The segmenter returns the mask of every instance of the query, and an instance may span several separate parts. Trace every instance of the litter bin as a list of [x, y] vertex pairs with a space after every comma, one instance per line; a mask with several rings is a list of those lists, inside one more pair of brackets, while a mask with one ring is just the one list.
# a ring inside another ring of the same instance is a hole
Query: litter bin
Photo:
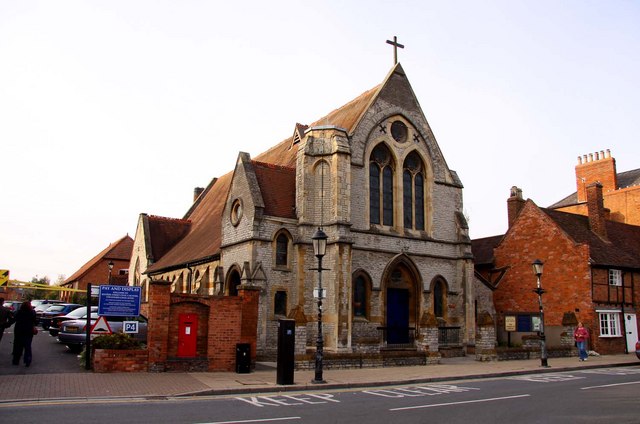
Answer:
[[240, 343], [236, 345], [236, 373], [250, 373], [251, 365], [250, 344], [246, 343]]

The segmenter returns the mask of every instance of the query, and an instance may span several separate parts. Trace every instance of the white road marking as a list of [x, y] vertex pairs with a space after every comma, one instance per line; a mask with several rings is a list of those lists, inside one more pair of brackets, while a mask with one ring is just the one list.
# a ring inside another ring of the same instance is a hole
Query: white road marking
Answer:
[[415, 406], [389, 409], [391, 411], [398, 411], [416, 409], [432, 408], [435, 407], [448, 406], [466, 404], [488, 402], [502, 400], [516, 399], [531, 396], [528, 394], [521, 395], [517, 395], [504, 397], [481, 399], [466, 401], [452, 402], [436, 404]]
[[226, 421], [215, 422], [203, 423], [198, 424], [234, 424], [249, 423], [272, 422], [278, 421], [297, 420], [302, 418], [300, 417], [282, 417], [280, 418], [257, 419], [249, 420]]
[[640, 384], [640, 381], [633, 381], [635, 382], [631, 382], [617, 383], [604, 385], [585, 387], [581, 388], [581, 390], [586, 390], [600, 388], [605, 388], [619, 386], [635, 384]]

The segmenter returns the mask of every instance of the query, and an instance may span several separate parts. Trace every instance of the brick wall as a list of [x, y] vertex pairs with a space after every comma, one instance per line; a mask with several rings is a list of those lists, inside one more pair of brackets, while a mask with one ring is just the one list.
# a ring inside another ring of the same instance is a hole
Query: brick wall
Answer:
[[[536, 286], [536, 277], [533, 272], [531, 263], [536, 259], [544, 261], [544, 270], [541, 281], [544, 291], [543, 300], [546, 327], [562, 326], [562, 320], [565, 312], [579, 310], [579, 318], [585, 322], [592, 322], [594, 317], [591, 301], [591, 287], [588, 248], [583, 245], [576, 245], [555, 225], [551, 225], [549, 218], [532, 203], [528, 202], [522, 210], [515, 226], [511, 228], [500, 245], [495, 251], [496, 268], [507, 267], [508, 270], [494, 294], [494, 300], [496, 311], [499, 317], [503, 317], [505, 313], [520, 312], [539, 313], [538, 296], [532, 291]], [[549, 346], [560, 345], [560, 340], [548, 339]]]
[[[206, 297], [188, 294], [170, 294], [171, 282], [157, 281], [150, 284], [150, 291], [148, 335], [149, 371], [158, 371], [194, 369], [213, 371], [221, 370], [230, 371], [235, 370], [236, 360], [236, 344], [247, 343], [251, 346], [251, 362], [255, 364], [259, 290], [255, 288], [240, 286], [238, 296], [224, 296]], [[195, 357], [185, 358], [178, 357], [179, 323], [179, 314], [193, 314], [197, 316], [198, 326]]]

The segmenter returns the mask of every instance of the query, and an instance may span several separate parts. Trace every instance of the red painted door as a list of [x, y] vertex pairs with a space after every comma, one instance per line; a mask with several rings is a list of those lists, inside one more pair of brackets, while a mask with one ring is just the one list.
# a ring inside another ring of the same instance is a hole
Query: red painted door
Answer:
[[197, 325], [197, 314], [179, 314], [179, 325], [178, 346], [177, 357], [196, 357]]

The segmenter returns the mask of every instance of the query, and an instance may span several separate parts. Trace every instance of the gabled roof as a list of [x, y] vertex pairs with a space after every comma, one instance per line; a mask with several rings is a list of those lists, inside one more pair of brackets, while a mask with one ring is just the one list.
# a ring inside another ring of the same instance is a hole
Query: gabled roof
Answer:
[[[621, 189], [630, 187], [635, 186], [640, 186], [640, 169], [636, 169], [620, 173], [617, 173], [617, 189]], [[548, 207], [551, 209], [556, 209], [564, 207], [578, 204], [577, 195], [577, 191]]]
[[[230, 187], [233, 171], [211, 182], [185, 216], [191, 223], [187, 233], [170, 249], [148, 268], [147, 273], [177, 268], [203, 261], [212, 260], [220, 254], [221, 236], [221, 217]], [[297, 123], [294, 135], [282, 141], [254, 158], [253, 164], [256, 170], [256, 176], [265, 201], [265, 214], [280, 217], [295, 218], [295, 171], [297, 156], [297, 149], [294, 145], [295, 137], [300, 137], [300, 131], [304, 131], [308, 126]], [[370, 105], [374, 102], [376, 97], [394, 72], [404, 73], [398, 63], [389, 74], [383, 83], [365, 92], [341, 107], [314, 122], [309, 126], [330, 125], [342, 128], [351, 134]], [[152, 239], [158, 236], [151, 233]]]
[[122, 260], [129, 261], [131, 257], [134, 241], [128, 234], [111, 244], [86, 263], [78, 270], [68, 278], [67, 278], [63, 284], [69, 284], [81, 278], [93, 268], [97, 264], [103, 260]]
[[608, 241], [604, 240], [591, 230], [589, 224], [589, 217], [545, 208], [539, 208], [546, 214], [571, 238], [578, 243], [585, 244], [589, 246], [591, 264], [599, 266], [610, 266], [624, 268], [640, 268], [640, 226], [636, 226], [612, 221], [605, 221]]
[[296, 219], [295, 207], [296, 181], [296, 172], [295, 168], [287, 167], [254, 161], [252, 161], [257, 179], [263, 198], [265, 206], [264, 215]]
[[151, 215], [143, 218], [146, 222], [149, 237], [147, 249], [147, 254], [152, 261], [156, 261], [161, 258], [180, 240], [187, 234], [191, 225], [191, 221], [184, 219], [177, 219]]
[[[162, 269], [169, 269], [191, 263], [210, 260], [219, 254], [221, 238], [221, 217], [226, 201], [231, 181], [232, 173], [228, 173], [217, 179], [214, 179], [200, 196], [195, 208], [190, 209], [188, 218], [191, 223], [187, 232], [170, 250], [147, 269], [147, 274]], [[157, 235], [151, 234], [152, 239]]]

